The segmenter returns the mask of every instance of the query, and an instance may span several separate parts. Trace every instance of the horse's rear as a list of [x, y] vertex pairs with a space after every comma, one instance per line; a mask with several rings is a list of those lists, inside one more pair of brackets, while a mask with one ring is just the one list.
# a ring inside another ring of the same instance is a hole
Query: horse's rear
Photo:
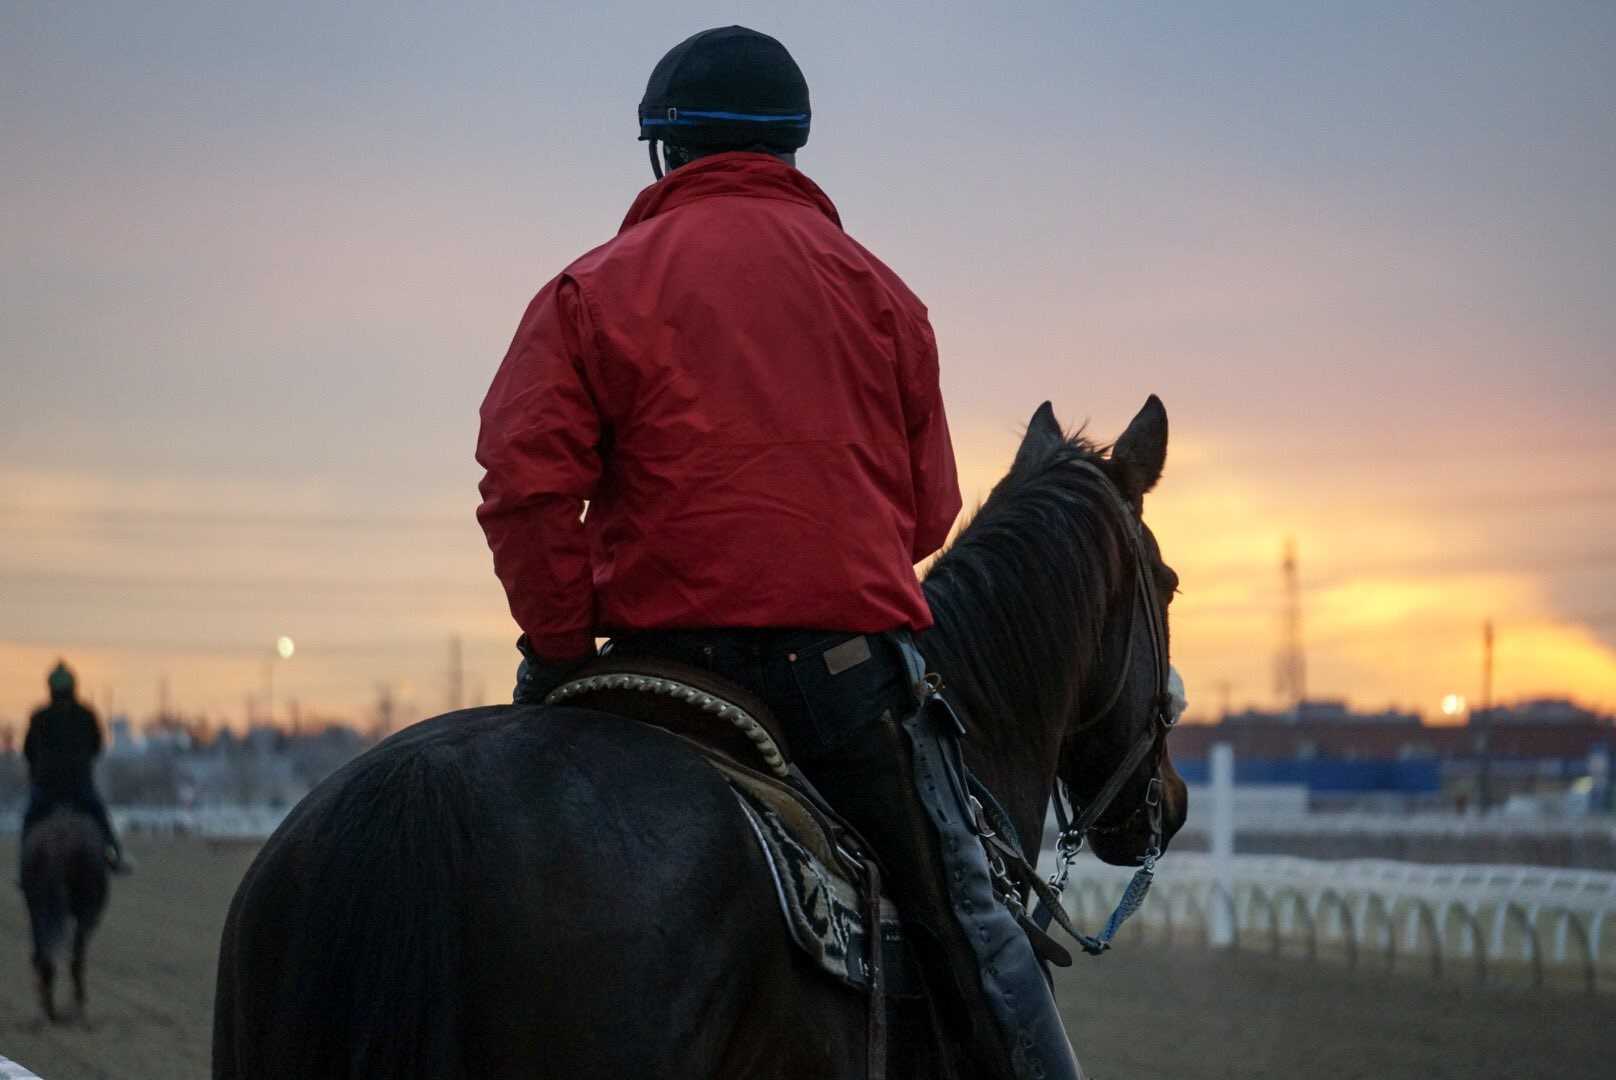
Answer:
[[675, 737], [595, 712], [498, 708], [464, 711], [415, 726], [356, 760], [313, 792], [268, 842], [238, 889], [223, 935], [215, 1016], [214, 1075], [222, 1080], [292, 1075], [331, 1077], [829, 1077], [862, 1075], [863, 1000], [814, 971], [786, 940], [769, 873], [728, 785]]
[[21, 884], [29, 911], [33, 942], [32, 957], [42, 1012], [54, 1023], [64, 1018], [54, 1003], [54, 983], [57, 956], [71, 926], [72, 942], [70, 966], [77, 1014], [82, 1016], [86, 1005], [85, 966], [88, 941], [105, 908], [110, 887], [103, 835], [98, 825], [83, 813], [60, 809], [32, 826], [24, 837], [21, 861]]

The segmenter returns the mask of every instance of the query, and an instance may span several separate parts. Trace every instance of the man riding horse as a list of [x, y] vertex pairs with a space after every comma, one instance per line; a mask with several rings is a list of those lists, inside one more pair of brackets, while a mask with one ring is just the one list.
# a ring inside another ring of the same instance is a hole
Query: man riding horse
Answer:
[[532, 300], [482, 406], [477, 458], [485, 468], [478, 514], [521, 635], [516, 703], [537, 703], [594, 657], [596, 636], [609, 636], [612, 655], [675, 659], [731, 679], [767, 703], [785, 729], [797, 766], [878, 852], [944, 1015], [968, 1027], [979, 1074], [1014, 1078], [1081, 1076], [1046, 980], [1026, 936], [992, 896], [990, 869], [971, 823], [926, 813], [898, 723], [917, 708], [912, 634], [933, 623], [913, 565], [942, 547], [961, 504], [927, 310], [896, 274], [844, 232], [832, 201], [794, 164], [811, 126], [807, 83], [787, 50], [773, 38], [739, 26], [703, 31], [678, 45], [654, 67], [638, 116], [656, 180], [635, 199], [617, 236], [567, 267]]
[[102, 735], [96, 714], [76, 698], [76, 678], [64, 662], [59, 662], [47, 677], [51, 703], [32, 714], [24, 743], [24, 756], [29, 768], [30, 798], [23, 818], [23, 835], [58, 807], [74, 808], [93, 819], [104, 834], [109, 866], [116, 872], [125, 873], [132, 869], [109, 818], [106, 806], [95, 788], [92, 763], [102, 750]]

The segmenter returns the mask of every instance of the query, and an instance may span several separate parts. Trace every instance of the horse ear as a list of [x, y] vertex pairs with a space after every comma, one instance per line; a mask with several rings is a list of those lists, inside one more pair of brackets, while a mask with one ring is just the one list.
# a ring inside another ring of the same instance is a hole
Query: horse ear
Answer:
[[1160, 398], [1152, 394], [1116, 443], [1111, 453], [1111, 461], [1119, 470], [1119, 479], [1124, 495], [1137, 501], [1157, 484], [1164, 469], [1168, 438], [1168, 417]]
[[1016, 456], [1016, 464], [1038, 459], [1051, 449], [1065, 441], [1065, 437], [1054, 415], [1051, 403], [1045, 400], [1036, 410], [1029, 422], [1022, 442]]

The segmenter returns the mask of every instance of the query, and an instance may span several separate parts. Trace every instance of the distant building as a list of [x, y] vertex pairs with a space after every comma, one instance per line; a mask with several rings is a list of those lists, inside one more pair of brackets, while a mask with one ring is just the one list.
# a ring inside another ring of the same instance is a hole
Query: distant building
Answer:
[[1608, 722], [1610, 719], [1577, 705], [1568, 698], [1538, 698], [1516, 703], [1512, 705], [1472, 711], [1467, 721], [1471, 726], [1527, 724], [1544, 725], [1552, 724], [1578, 726]]
[[135, 733], [130, 719], [125, 715], [118, 715], [108, 719], [108, 739], [107, 754], [117, 756], [126, 756], [141, 753], [141, 744]]
[[192, 749], [194, 742], [191, 732], [179, 724], [159, 721], [147, 725], [143, 747], [147, 751], [156, 751], [184, 753]]
[[1416, 726], [1421, 723], [1420, 714], [1389, 709], [1378, 712], [1357, 712], [1350, 709], [1343, 699], [1309, 699], [1299, 703], [1295, 709], [1272, 712], [1251, 709], [1226, 715], [1221, 723], [1240, 725], [1280, 724], [1294, 727], [1318, 724], [1361, 724], [1365, 723]]
[[281, 748], [286, 738], [285, 734], [276, 727], [266, 724], [258, 724], [249, 728], [242, 741], [251, 750], [260, 754], [272, 754]]
[[1306, 784], [1315, 804], [1356, 805], [1379, 798], [1400, 798], [1404, 804], [1477, 804], [1484, 790], [1491, 806], [1511, 795], [1561, 793], [1590, 774], [1598, 754], [1616, 749], [1616, 722], [1564, 699], [1544, 699], [1478, 712], [1464, 725], [1426, 726], [1419, 715], [1394, 710], [1359, 714], [1338, 701], [1306, 701], [1296, 711], [1235, 713], [1219, 724], [1183, 724], [1174, 732], [1170, 746], [1174, 760], [1191, 783], [1203, 779], [1210, 745], [1224, 741], [1234, 746], [1238, 782]]

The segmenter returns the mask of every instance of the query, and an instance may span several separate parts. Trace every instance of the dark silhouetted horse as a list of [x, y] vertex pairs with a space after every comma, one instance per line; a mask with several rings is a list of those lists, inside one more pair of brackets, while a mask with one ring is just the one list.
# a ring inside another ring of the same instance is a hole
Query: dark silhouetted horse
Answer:
[[[770, 873], [726, 781], [674, 735], [608, 715], [574, 709], [501, 706], [457, 712], [414, 725], [352, 762], [309, 794], [268, 842], [240, 884], [222, 937], [212, 1059], [217, 1080], [303, 1076], [329, 1078], [847, 1078], [865, 1075], [866, 1000], [819, 970], [787, 938]], [[1091, 798], [1157, 720], [1158, 676], [1147, 626], [1134, 617], [1136, 550], [1156, 594], [1169, 598], [1177, 584], [1146, 529], [1138, 546], [1130, 538], [1144, 495], [1160, 477], [1167, 447], [1166, 410], [1152, 397], [1109, 454], [1060, 430], [1047, 404], [1035, 415], [1010, 471], [924, 581], [937, 624], [920, 643], [970, 729], [966, 751], [973, 769], [1000, 796], [1021, 836], [1038, 839], [1057, 777], [1080, 803]], [[1098, 855], [1113, 862], [1137, 863], [1151, 840], [1141, 807], [1152, 775], [1162, 780], [1166, 838], [1183, 823], [1186, 794], [1159, 738], [1091, 836]], [[900, 1024], [892, 1035], [889, 1076], [936, 1076], [944, 1032]]]
[[57, 1009], [54, 998], [55, 961], [71, 924], [72, 942], [70, 965], [76, 1016], [84, 1018], [86, 1002], [85, 966], [88, 941], [105, 908], [110, 890], [105, 836], [94, 819], [75, 811], [61, 807], [36, 823], [22, 839], [21, 882], [30, 916], [36, 984], [42, 1011], [53, 1024], [70, 1018]]

